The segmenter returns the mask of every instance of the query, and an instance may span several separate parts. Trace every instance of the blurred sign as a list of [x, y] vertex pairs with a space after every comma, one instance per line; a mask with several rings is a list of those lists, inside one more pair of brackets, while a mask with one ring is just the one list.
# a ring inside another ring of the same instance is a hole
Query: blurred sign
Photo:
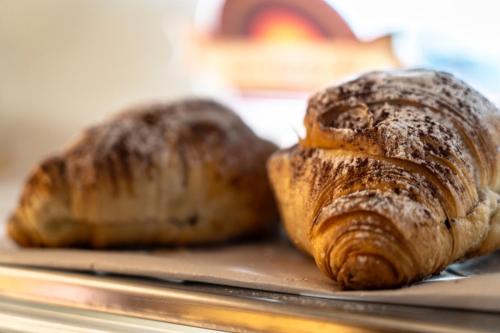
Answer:
[[228, 0], [223, 3], [210, 31], [199, 31], [191, 52], [199, 73], [217, 73], [226, 84], [243, 92], [258, 91], [310, 91], [353, 73], [378, 68], [391, 68], [400, 65], [392, 51], [391, 36], [386, 36], [370, 42], [363, 42], [358, 40], [342, 17], [328, 4], [321, 0]]

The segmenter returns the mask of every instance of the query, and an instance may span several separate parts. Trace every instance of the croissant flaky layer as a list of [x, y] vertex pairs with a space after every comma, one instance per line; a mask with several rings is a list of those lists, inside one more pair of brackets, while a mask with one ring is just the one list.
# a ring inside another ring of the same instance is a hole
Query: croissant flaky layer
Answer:
[[346, 289], [363, 289], [397, 287], [436, 273], [458, 259], [484, 254], [500, 247], [500, 154], [500, 114], [493, 104], [463, 82], [446, 73], [424, 70], [373, 72], [336, 87], [329, 88], [314, 95], [310, 100], [305, 118], [306, 136], [296, 146], [274, 153], [268, 162], [268, 170], [286, 229], [295, 244], [313, 256], [319, 268]]
[[155, 104], [126, 111], [102, 124], [87, 130], [62, 153], [48, 159], [35, 169], [26, 184], [18, 205], [8, 224], [8, 232], [13, 239], [22, 246], [77, 246], [106, 247], [131, 245], [192, 244], [220, 241], [251, 233], [262, 232], [278, 218], [271, 190], [267, 181], [265, 161], [275, 149], [274, 145], [257, 137], [232, 111], [213, 101], [192, 99], [169, 104]]

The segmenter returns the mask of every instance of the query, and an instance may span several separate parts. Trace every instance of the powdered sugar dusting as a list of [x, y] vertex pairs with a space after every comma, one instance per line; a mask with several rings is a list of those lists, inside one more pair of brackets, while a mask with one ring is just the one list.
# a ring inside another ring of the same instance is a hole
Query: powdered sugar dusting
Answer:
[[[345, 137], [347, 141], [357, 140], [370, 143], [379, 148], [374, 151], [381, 151], [383, 156], [409, 162], [434, 175], [454, 202], [455, 211], [448, 211], [448, 216], [463, 216], [478, 200], [478, 189], [486, 183], [495, 183], [497, 175], [496, 168], [498, 157], [496, 142], [482, 119], [487, 114], [498, 114], [498, 110], [485, 98], [461, 81], [445, 73], [420, 70], [394, 72], [373, 72], [337, 87], [327, 89], [311, 97], [306, 118], [311, 122], [324, 120], [327, 113], [329, 121], [321, 123], [321, 127], [325, 133], [341, 133], [348, 129], [353, 133]], [[367, 150], [360, 146], [360, 150]]]
[[319, 268], [342, 286], [355, 289], [397, 287], [438, 272], [452, 262], [476, 251], [487, 235], [493, 235], [490, 220], [496, 208], [491, 208], [484, 194], [498, 184], [500, 160], [497, 130], [500, 126], [500, 113], [490, 102], [463, 82], [446, 73], [423, 70], [372, 72], [352, 81], [322, 91], [311, 97], [305, 118], [306, 136], [298, 145], [275, 155], [270, 162], [271, 178], [275, 187], [288, 231], [299, 246], [313, 255]]

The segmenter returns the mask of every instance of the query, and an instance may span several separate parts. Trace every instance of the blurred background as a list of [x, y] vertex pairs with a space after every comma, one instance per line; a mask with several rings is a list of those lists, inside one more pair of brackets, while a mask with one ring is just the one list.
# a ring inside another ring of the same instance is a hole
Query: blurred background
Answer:
[[497, 17], [500, 6], [496, 1], [478, 0], [473, 1], [319, 0], [214, 0], [207, 1], [127, 0], [0, 0], [0, 186], [5, 200], [0, 200], [0, 217], [10, 209], [18, 194], [21, 182], [40, 159], [56, 151], [85, 127], [126, 106], [156, 100], [167, 100], [193, 95], [214, 97], [232, 106], [259, 134], [284, 146], [292, 144], [302, 132], [302, 120], [308, 95], [320, 88], [368, 70], [404, 67], [430, 67], [452, 72], [473, 85], [496, 102], [500, 101], [500, 45], [497, 39], [500, 23]]

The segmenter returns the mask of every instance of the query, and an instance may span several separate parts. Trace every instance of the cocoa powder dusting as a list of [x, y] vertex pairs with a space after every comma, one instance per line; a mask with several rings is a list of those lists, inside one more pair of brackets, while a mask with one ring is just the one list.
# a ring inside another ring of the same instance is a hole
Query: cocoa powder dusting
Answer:
[[122, 191], [121, 184], [125, 184], [129, 191], [133, 191], [132, 183], [134, 178], [138, 176], [152, 178], [158, 167], [172, 159], [178, 159], [182, 165], [184, 186], [188, 181], [190, 163], [197, 160], [216, 164], [219, 172], [232, 174], [238, 168], [252, 168], [253, 156], [269, 153], [270, 145], [253, 144], [258, 138], [241, 120], [238, 116], [225, 107], [213, 101], [201, 99], [190, 99], [175, 103], [165, 104], [154, 104], [132, 108], [115, 116], [103, 123], [86, 130], [80, 138], [66, 150], [65, 154], [70, 180], [74, 186], [93, 186], [103, 177], [109, 179], [117, 193]]

